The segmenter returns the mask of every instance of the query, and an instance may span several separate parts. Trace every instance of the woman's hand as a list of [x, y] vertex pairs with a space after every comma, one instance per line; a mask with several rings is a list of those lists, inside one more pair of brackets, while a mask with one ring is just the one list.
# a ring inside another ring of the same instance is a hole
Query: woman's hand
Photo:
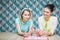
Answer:
[[28, 36], [28, 33], [24, 33], [23, 37], [24, 35], [24, 37]]
[[25, 34], [22, 32], [18, 32], [18, 35], [23, 36]]
[[38, 29], [36, 31], [36, 35], [38, 36], [42, 36], [43, 35], [43, 31], [42, 31]]
[[53, 34], [49, 32], [43, 31], [43, 33], [45, 36], [49, 36], [53, 35]]
[[28, 34], [30, 37], [33, 33], [34, 29], [32, 26], [30, 26]]
[[39, 32], [41, 31], [38, 29], [36, 31], [36, 35], [39, 36], [41, 34]]
[[52, 36], [53, 34], [49, 32], [47, 32], [48, 37], [49, 36]]

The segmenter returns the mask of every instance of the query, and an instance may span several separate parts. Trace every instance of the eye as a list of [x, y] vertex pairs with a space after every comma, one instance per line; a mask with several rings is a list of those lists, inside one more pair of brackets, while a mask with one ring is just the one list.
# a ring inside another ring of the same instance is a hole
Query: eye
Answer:
[[45, 12], [48, 13], [50, 12]]
[[24, 15], [27, 16], [27, 14]]
[[30, 16], [30, 14], [27, 15]]
[[50, 13], [48, 11], [44, 11], [46, 13]]

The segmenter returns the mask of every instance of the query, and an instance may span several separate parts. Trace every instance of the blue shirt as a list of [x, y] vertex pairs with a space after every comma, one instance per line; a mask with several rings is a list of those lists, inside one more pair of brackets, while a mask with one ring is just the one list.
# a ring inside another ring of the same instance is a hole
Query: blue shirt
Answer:
[[32, 26], [33, 25], [33, 21], [31, 19], [29, 20], [25, 23], [22, 22], [22, 19], [21, 21], [18, 17], [16, 20], [16, 24], [19, 24], [20, 26], [21, 32], [28, 32], [31, 25]]

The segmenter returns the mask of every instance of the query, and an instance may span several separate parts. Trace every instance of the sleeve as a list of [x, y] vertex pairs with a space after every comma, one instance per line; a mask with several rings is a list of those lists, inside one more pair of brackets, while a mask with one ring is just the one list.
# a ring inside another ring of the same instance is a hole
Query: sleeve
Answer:
[[19, 24], [19, 20], [20, 19], [16, 18], [15, 23], [18, 24]]
[[51, 25], [51, 33], [54, 34], [56, 28], [58, 23], [57, 16], [54, 20], [53, 18], [53, 21]]
[[38, 18], [38, 23], [40, 31], [41, 30], [43, 30], [42, 26], [42, 22], [41, 18]]

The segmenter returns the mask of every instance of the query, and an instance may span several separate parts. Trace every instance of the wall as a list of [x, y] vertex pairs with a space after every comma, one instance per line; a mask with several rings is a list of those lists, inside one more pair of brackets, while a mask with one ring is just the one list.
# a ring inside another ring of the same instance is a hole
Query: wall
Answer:
[[60, 11], [59, 13], [60, 9], [60, 0], [0, 0], [0, 32], [8, 32], [6, 31], [10, 32], [14, 32], [16, 30], [15, 25], [15, 20], [19, 15], [22, 9], [28, 7], [32, 10], [32, 17], [34, 25], [34, 29], [35, 27], [39, 27], [38, 26], [37, 18], [42, 15], [42, 10], [44, 7], [44, 5], [51, 3], [53, 3], [54, 4], [56, 8], [52, 15], [57, 16], [58, 17], [58, 21], [59, 21], [58, 25], [56, 29], [56, 32], [59, 36], [60, 34], [60, 30], [59, 32], [60, 28]]

